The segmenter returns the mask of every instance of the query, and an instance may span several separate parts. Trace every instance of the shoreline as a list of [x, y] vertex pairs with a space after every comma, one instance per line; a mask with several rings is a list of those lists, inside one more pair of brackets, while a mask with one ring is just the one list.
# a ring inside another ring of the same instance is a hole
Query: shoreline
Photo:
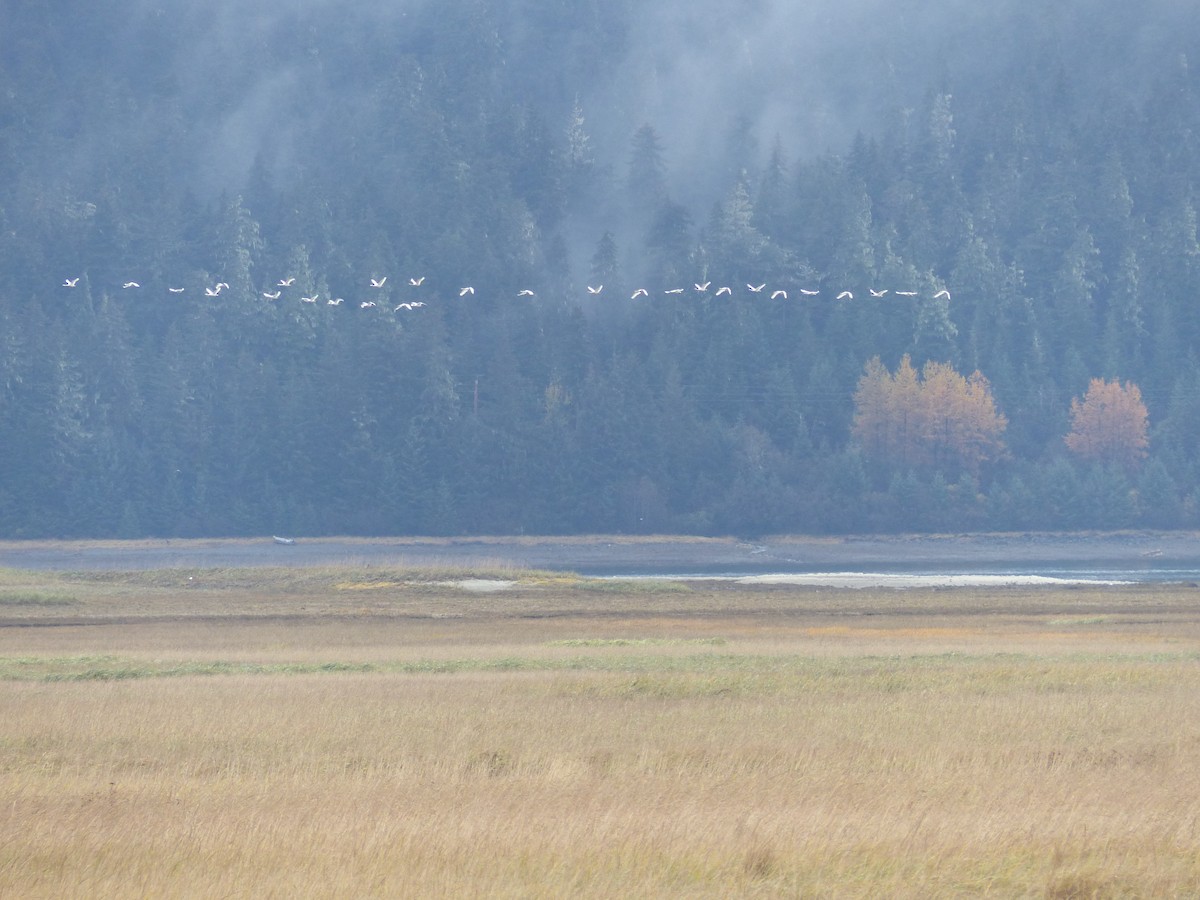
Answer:
[[276, 567], [335, 565], [436, 565], [462, 567], [566, 570], [595, 575], [652, 573], [668, 571], [739, 575], [860, 571], [864, 569], [948, 569], [1076, 564], [1102, 568], [1200, 568], [1200, 532], [1131, 531], [1102, 533], [1023, 532], [1005, 534], [814, 536], [779, 535], [750, 540], [705, 537], [601, 535], [556, 537], [490, 536], [444, 538], [416, 537], [365, 538], [349, 537], [295, 538], [295, 543], [283, 545], [271, 538], [226, 538], [0, 542], [0, 567], [65, 571], [122, 569]]

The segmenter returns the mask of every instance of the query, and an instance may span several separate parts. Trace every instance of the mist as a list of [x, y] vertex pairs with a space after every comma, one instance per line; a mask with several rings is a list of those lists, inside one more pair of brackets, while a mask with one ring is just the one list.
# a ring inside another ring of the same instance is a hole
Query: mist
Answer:
[[[56, 83], [54, 102], [30, 111], [39, 125], [59, 134], [58, 151], [22, 161], [24, 185], [66, 203], [95, 202], [110, 174], [134, 165], [144, 170], [147, 205], [171, 183], [208, 203], [245, 191], [255, 168], [280, 190], [296, 191], [320, 176], [335, 192], [364, 179], [402, 186], [404, 174], [428, 148], [430, 121], [446, 123], [443, 153], [465, 167], [476, 164], [465, 142], [489, 115], [528, 109], [560, 146], [574, 105], [579, 103], [601, 180], [587, 205], [573, 209], [553, 228], [566, 240], [573, 270], [581, 277], [603, 231], [617, 232], [628, 255], [643, 239], [622, 205], [633, 133], [649, 123], [661, 138], [668, 190], [699, 228], [740, 179], [752, 183], [777, 147], [791, 166], [846, 151], [859, 134], [899, 149], [922, 135], [931, 96], [949, 95], [957, 121], [986, 118], [988, 97], [1020, 95], [1056, 78], [1082, 94], [1095, 116], [1138, 102], [1195, 48], [1199, 13], [1190, 4], [1161, 0], [1133, 8], [1113, 0], [1065, 3], [871, 0], [645, 2], [592, 0], [549, 11], [528, 0], [339, 4], [329, 0], [281, 0], [247, 5], [228, 0], [198, 7], [180, 0], [137, 0], [115, 33], [103, 34], [92, 9], [57, 23], [55, 45], [35, 47], [17, 35], [6, 67], [42, 66]], [[456, 107], [422, 109], [423, 84], [455, 99]], [[104, 108], [98, 90], [122, 90], [138, 101]], [[1113, 58], [1123, 59], [1120, 79], [1107, 73]]]
[[[630, 137], [642, 124], [651, 123], [665, 140], [672, 192], [699, 217], [727, 190], [730, 171], [759, 166], [778, 140], [793, 161], [843, 151], [858, 132], [879, 137], [897, 126], [895, 111], [916, 109], [930, 92], [984, 91], [998, 80], [1051, 77], [1056, 67], [1115, 91], [1118, 87], [1093, 77], [1115, 53], [1139, 61], [1128, 69], [1142, 74], [1142, 83], [1124, 83], [1109, 101], [1133, 100], [1164, 70], [1164, 43], [1186, 53], [1197, 15], [1190, 4], [1160, 0], [1131, 9], [1117, 2], [1007, 3], [818, 0], [801, 4], [776, 0], [580, 3], [570, 12], [544, 13], [524, 0], [431, 4], [424, 0], [343, 5], [329, 0], [279, 0], [248, 5], [228, 0], [199, 7], [179, 0], [141, 0], [131, 5], [122, 33], [102, 37], [87, 32], [89, 17], [64, 18], [59, 50], [93, 56], [104, 75], [155, 85], [169, 115], [196, 141], [182, 174], [203, 196], [240, 190], [255, 159], [263, 158], [283, 179], [336, 106], [362, 110], [361, 129], [371, 130], [380, 92], [400, 59], [438, 66], [446, 79], [471, 81], [454, 43], [468, 30], [462, 52], [474, 53], [480, 39], [492, 41], [501, 64], [493, 98], [531, 103], [551, 126], [561, 128], [576, 97], [581, 102], [598, 160], [620, 173], [627, 164]], [[730, 160], [730, 136], [736, 129], [753, 138], [756, 158]], [[164, 124], [130, 117], [128, 128], [161, 129]], [[1016, 44], [1028, 50], [1024, 58], [1000, 54]]]

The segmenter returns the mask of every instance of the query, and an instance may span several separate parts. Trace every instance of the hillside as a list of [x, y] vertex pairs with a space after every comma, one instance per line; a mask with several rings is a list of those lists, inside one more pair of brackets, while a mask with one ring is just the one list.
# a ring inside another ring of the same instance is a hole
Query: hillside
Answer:
[[[256, 5], [140, 0], [111, 11], [77, 1], [0, 9], [0, 366], [0, 538], [286, 534], [760, 533], [1152, 527], [1200, 525], [1200, 236], [1197, 231], [1199, 11], [1174, 2], [936, 3], [647, 2], [464, 0], [338, 5], [316, 0]], [[894, 456], [858, 439], [855, 394], [872, 358], [895, 370], [905, 356], [982, 376], [1005, 423], [1001, 449], [985, 458]], [[1138, 386], [1149, 417], [1148, 454], [1116, 463], [1068, 448], [1073, 403], [1096, 378]]]

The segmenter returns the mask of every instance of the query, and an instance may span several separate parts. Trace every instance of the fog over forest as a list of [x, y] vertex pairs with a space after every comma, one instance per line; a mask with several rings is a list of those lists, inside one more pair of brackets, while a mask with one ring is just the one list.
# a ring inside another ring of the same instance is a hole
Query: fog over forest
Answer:
[[[788, 532], [1200, 526], [1200, 247], [1196, 211], [1200, 9], [1183, 2], [891, 2], [408, 0], [346, 4], [323, 0], [10, 4], [0, 11], [0, 537], [363, 533]], [[935, 400], [926, 409], [899, 387], [868, 409], [868, 374], [906, 379], [907, 366]], [[1086, 420], [1077, 414], [1093, 385], [1108, 385], [1131, 420]]]

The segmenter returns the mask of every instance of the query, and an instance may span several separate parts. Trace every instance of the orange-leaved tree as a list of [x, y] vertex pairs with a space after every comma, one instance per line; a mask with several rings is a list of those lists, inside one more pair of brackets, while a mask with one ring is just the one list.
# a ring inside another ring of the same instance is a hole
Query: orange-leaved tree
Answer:
[[977, 371], [966, 379], [947, 363], [927, 362], [919, 376], [906, 354], [892, 375], [876, 356], [867, 363], [854, 397], [855, 405], [853, 435], [869, 458], [904, 468], [929, 467], [944, 471], [966, 471], [976, 475], [984, 462], [995, 458], [1005, 449], [1001, 438], [1008, 420], [996, 408], [987, 379]]
[[1116, 378], [1112, 382], [1093, 378], [1083, 399], [1073, 398], [1071, 406], [1071, 430], [1065, 437], [1066, 444], [1073, 453], [1090, 461], [1120, 465], [1130, 470], [1136, 468], [1147, 454], [1148, 442], [1148, 414], [1137, 385], [1127, 381], [1123, 386]]

